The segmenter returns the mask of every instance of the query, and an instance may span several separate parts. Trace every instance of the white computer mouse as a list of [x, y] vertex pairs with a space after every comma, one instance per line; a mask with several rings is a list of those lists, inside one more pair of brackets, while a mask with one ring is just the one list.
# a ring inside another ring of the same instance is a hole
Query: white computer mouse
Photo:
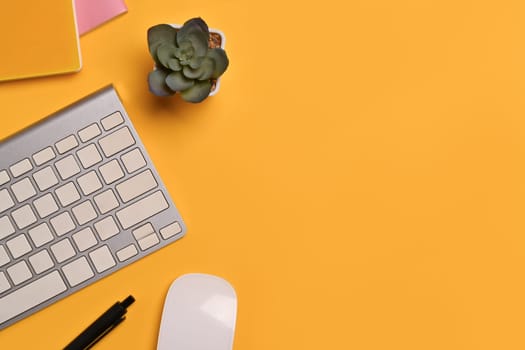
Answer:
[[216, 276], [205, 274], [186, 274], [176, 279], [170, 287], [165, 302], [161, 322], [157, 350], [232, 350], [237, 312], [237, 298], [234, 288], [225, 280]]

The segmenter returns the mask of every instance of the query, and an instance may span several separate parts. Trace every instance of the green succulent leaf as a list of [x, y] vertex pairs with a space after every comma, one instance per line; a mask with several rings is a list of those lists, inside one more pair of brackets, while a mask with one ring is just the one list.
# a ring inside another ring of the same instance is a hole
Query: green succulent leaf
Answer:
[[198, 31], [204, 33], [208, 38], [209, 36], [209, 30], [208, 26], [202, 18], [192, 18], [184, 23], [182, 27], [179, 29], [178, 33], [180, 33], [180, 39], [184, 39], [184, 38], [188, 33]]
[[195, 56], [199, 57], [203, 57], [206, 55], [208, 48], [208, 40], [209, 36], [204, 33], [199, 31], [188, 33], [183, 40], [177, 40], [178, 43], [186, 42], [190, 42], [195, 52]]
[[192, 45], [195, 51], [195, 55], [199, 57], [205, 56], [208, 48], [209, 31], [207, 25], [202, 19], [198, 18], [194, 18], [186, 22], [177, 33], [176, 37], [176, 41], [179, 46], [184, 42], [189, 41]]
[[215, 70], [215, 62], [211, 58], [205, 57], [202, 62], [198, 67], [194, 69], [189, 66], [183, 66], [183, 73], [187, 78], [192, 79], [203, 80], [207, 80], [211, 78]]
[[180, 71], [182, 70], [182, 66], [177, 58], [173, 58], [168, 61], [168, 68], [174, 71]]
[[204, 57], [194, 57], [189, 61], [189, 65], [192, 69], [196, 69], [200, 67], [204, 59]]
[[176, 58], [175, 55], [177, 49], [174, 44], [167, 43], [163, 43], [158, 47], [157, 52], [158, 61], [166, 68], [170, 68], [169, 63], [171, 60]]
[[188, 79], [187, 78], [183, 76], [181, 72], [173, 72], [166, 77], [165, 81], [169, 88], [174, 91], [180, 91], [185, 90], [189, 88], [194, 85], [194, 80]]
[[209, 49], [208, 52], [207, 57], [212, 59], [213, 60], [215, 64], [214, 71], [211, 77], [215, 79], [219, 78], [226, 70], [229, 64], [229, 60], [224, 50], [220, 48]]
[[199, 26], [203, 32], [204, 32], [208, 35], [209, 35], [209, 31], [208, 26], [205, 21], [201, 18], [200, 17], [196, 17], [188, 20], [183, 24], [186, 26]]
[[211, 81], [207, 80], [208, 81], [196, 81], [194, 85], [188, 89], [181, 91], [181, 96], [184, 100], [188, 102], [197, 103], [203, 101], [209, 94], [211, 90], [211, 85], [212, 87]]
[[169, 73], [167, 70], [161, 69], [157, 69], [149, 73], [148, 77], [148, 81], [149, 89], [152, 93], [158, 96], [166, 96], [173, 95], [175, 92], [170, 89], [167, 85], [165, 81]]
[[197, 79], [201, 74], [200, 68], [194, 69], [188, 66], [184, 66], [182, 71], [183, 75], [189, 79]]
[[195, 51], [191, 43], [192, 42], [187, 41], [183, 42], [176, 48], [175, 55], [179, 60], [182, 65], [187, 65], [194, 56]]
[[171, 26], [166, 24], [159, 24], [148, 29], [147, 35], [148, 39], [148, 45], [150, 53], [154, 59], [156, 58], [157, 50], [159, 46], [163, 43], [170, 43], [175, 44], [176, 38], [177, 30]]
[[210, 58], [206, 57], [200, 67], [200, 73], [201, 73], [197, 79], [200, 80], [206, 80], [211, 79], [214, 73], [216, 66], [215, 62], [211, 59]]

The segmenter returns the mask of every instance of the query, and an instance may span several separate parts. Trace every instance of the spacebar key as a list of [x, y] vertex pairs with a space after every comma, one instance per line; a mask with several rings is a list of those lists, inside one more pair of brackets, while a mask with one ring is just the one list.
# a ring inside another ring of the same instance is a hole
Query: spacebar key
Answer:
[[124, 229], [127, 229], [144, 220], [168, 208], [169, 206], [164, 196], [161, 191], [157, 191], [152, 194], [117, 212], [116, 215], [121, 224]]
[[55, 271], [17, 290], [12, 293], [0, 298], [0, 325], [5, 322], [65, 291], [67, 288], [62, 278], [57, 271]]

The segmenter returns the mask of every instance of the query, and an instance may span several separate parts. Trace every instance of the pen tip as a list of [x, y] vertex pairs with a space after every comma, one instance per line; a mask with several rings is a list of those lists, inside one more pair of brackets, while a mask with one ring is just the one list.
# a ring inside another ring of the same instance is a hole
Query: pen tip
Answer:
[[129, 307], [130, 305], [134, 303], [135, 299], [131, 294], [130, 296], [129, 296], [121, 302], [121, 306], [125, 308]]

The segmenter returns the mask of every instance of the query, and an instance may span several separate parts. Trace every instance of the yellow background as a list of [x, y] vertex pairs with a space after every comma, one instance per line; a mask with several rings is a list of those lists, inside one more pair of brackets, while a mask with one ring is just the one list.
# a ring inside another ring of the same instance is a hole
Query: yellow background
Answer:
[[[81, 38], [84, 68], [77, 74], [0, 84], [1, 138], [107, 84], [114, 83], [189, 228], [186, 238], [0, 332], [1, 349], [59, 349], [115, 301], [133, 293], [137, 301], [129, 310], [128, 319], [98, 345], [97, 349], [155, 349], [164, 296], [172, 280], [187, 272], [215, 273], [229, 280], [238, 291], [239, 307], [234, 350], [317, 349], [525, 349], [525, 303], [525, 6], [522, 1], [410, 0], [240, 1], [127, 0], [130, 12]], [[184, 104], [179, 98], [162, 100], [149, 95], [145, 79], [152, 64], [146, 46], [146, 28], [157, 23], [177, 23], [201, 15], [211, 26], [225, 31], [231, 65], [223, 77], [220, 93], [198, 105]]]

